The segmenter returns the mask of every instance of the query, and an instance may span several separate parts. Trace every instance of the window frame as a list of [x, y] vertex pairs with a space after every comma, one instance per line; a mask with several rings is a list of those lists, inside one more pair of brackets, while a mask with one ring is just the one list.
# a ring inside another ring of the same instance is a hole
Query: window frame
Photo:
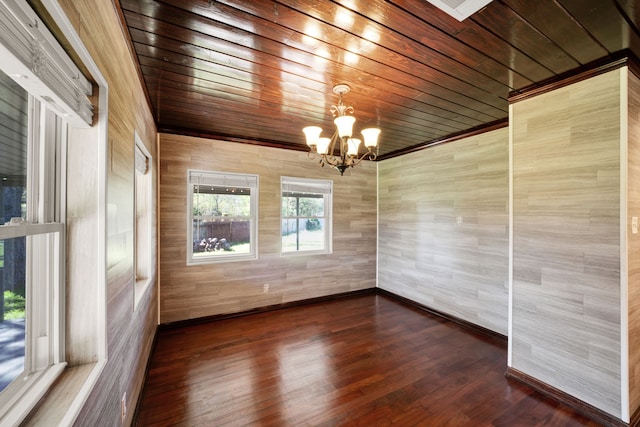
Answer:
[[[134, 311], [138, 306], [140, 301], [154, 279], [153, 258], [153, 231], [152, 226], [153, 212], [153, 159], [136, 131], [134, 135], [134, 229], [135, 244], [134, 263], [135, 282], [134, 287]], [[144, 161], [144, 165], [139, 164]]]
[[24, 370], [0, 394], [1, 422], [16, 422], [26, 416], [66, 367], [65, 356], [64, 334], [66, 234], [65, 214], [63, 200], [66, 183], [64, 155], [66, 151], [67, 125], [61, 118], [31, 95], [29, 95], [27, 157], [27, 211], [25, 217], [7, 225], [0, 224], [0, 239], [26, 237], [25, 284], [26, 301]]
[[[59, 185], [52, 187], [46, 171], [38, 176], [36, 188], [28, 190], [33, 198], [38, 190], [46, 202], [38, 215], [43, 219], [52, 212], [60, 212], [58, 221], [28, 224], [19, 221], [2, 229], [0, 238], [7, 238], [14, 234], [29, 234], [28, 251], [34, 248], [33, 258], [26, 261], [25, 274], [33, 276], [37, 270], [44, 270], [38, 280], [49, 281], [51, 291], [45, 306], [52, 302], [53, 308], [37, 315], [39, 323], [47, 328], [56, 325], [58, 331], [44, 339], [35, 340], [38, 351], [27, 356], [38, 367], [51, 363], [28, 377], [19, 387], [15, 381], [4, 390], [0, 407], [0, 425], [18, 425], [41, 400], [56, 400], [55, 416], [61, 416], [60, 425], [71, 425], [106, 364], [106, 225], [106, 182], [108, 91], [106, 81], [69, 20], [56, 0], [43, 0], [42, 4], [68, 42], [67, 49], [73, 49], [93, 78], [99, 93], [93, 100], [94, 83], [87, 79], [26, 0], [1, 0], [0, 7], [0, 55], [3, 59], [1, 69], [29, 93], [35, 95], [43, 109], [55, 114], [55, 122], [62, 118], [65, 125], [53, 132], [61, 136], [61, 146], [57, 156], [60, 175]], [[88, 371], [66, 371], [80, 391], [74, 396], [63, 395], [54, 383], [66, 366], [64, 359], [66, 352], [76, 361], [85, 361], [92, 368]], [[67, 174], [71, 174], [68, 181], [95, 176], [97, 186], [91, 189], [91, 199], [79, 200], [78, 191], [66, 193]], [[88, 321], [81, 330], [75, 324], [64, 324], [71, 312]], [[79, 249], [88, 234], [97, 236], [97, 244], [80, 253]], [[65, 274], [65, 266], [81, 259], [84, 270], [79, 272], [72, 268], [73, 274]], [[86, 148], [87, 136], [99, 138], [99, 144]], [[65, 342], [73, 344], [81, 336], [83, 347], [70, 345], [65, 350]], [[79, 213], [89, 222], [79, 222], [72, 219]], [[73, 195], [78, 206], [69, 203], [69, 193]], [[36, 356], [41, 350], [49, 351], [47, 357]], [[39, 156], [33, 151], [29, 156], [29, 163]], [[93, 110], [94, 100], [100, 104], [96, 115]], [[51, 164], [45, 161], [40, 164], [46, 170]], [[48, 270], [43, 269], [44, 261], [50, 261]], [[39, 411], [50, 412], [46, 404]], [[71, 220], [67, 222], [67, 212], [71, 212]], [[85, 304], [73, 304], [82, 299]], [[67, 151], [74, 143], [76, 149]], [[51, 133], [46, 131], [38, 139]], [[67, 250], [67, 243], [75, 250]]]
[[[333, 181], [327, 180], [281, 176], [280, 195], [280, 250], [281, 256], [293, 256], [323, 254], [331, 254], [333, 251]], [[285, 220], [292, 219], [308, 218], [305, 216], [285, 216], [282, 207], [285, 191], [294, 190], [302, 194], [307, 193], [307, 194], [322, 195], [324, 203], [324, 237], [325, 247], [321, 250], [304, 250], [284, 251], [284, 247], [283, 243], [284, 233], [283, 225]]]
[[[234, 173], [219, 171], [209, 171], [190, 169], [187, 172], [187, 257], [186, 262], [188, 266], [240, 261], [258, 260], [258, 222], [259, 176], [255, 174]], [[193, 195], [196, 186], [202, 184], [217, 186], [232, 186], [250, 189], [250, 210], [249, 219], [250, 249], [249, 253], [227, 254], [222, 254], [194, 257], [193, 245], [194, 247], [193, 223], [196, 218], [193, 214]]]

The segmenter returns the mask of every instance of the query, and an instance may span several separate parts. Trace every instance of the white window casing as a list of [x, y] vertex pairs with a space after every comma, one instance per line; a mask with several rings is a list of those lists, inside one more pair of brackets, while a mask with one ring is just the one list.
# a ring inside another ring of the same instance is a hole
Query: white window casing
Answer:
[[135, 230], [135, 276], [134, 299], [134, 309], [136, 309], [143, 296], [153, 281], [153, 257], [155, 253], [153, 249], [152, 231], [153, 201], [152, 162], [150, 154], [144, 145], [137, 132], [133, 135], [135, 141], [134, 152], [135, 186], [134, 190], [135, 220], [134, 224]]
[[[195, 265], [209, 263], [250, 260], [258, 259], [258, 244], [257, 240], [258, 232], [258, 205], [259, 179], [258, 175], [210, 171], [188, 170], [187, 209], [187, 265]], [[240, 218], [224, 217], [224, 220], [242, 220], [249, 221], [249, 253], [225, 253], [208, 256], [204, 254], [194, 255], [194, 237], [193, 226], [194, 220], [212, 220], [217, 218], [194, 215], [193, 195], [198, 193], [200, 186], [224, 187], [233, 188], [241, 188], [250, 193], [249, 206], [250, 214], [246, 217]]]
[[[0, 224], [0, 239], [25, 238], [25, 290], [27, 315], [24, 366], [23, 372], [0, 393], [0, 425], [17, 426], [46, 393], [65, 368], [65, 319], [66, 315], [65, 274], [67, 226], [64, 222], [66, 201], [65, 180], [67, 168], [67, 123], [91, 132], [94, 121], [92, 99], [93, 83], [85, 77], [45, 25], [25, 0], [0, 0], [0, 69], [30, 94], [28, 118], [29, 135], [26, 179], [27, 211], [22, 218], [15, 218], [7, 224]], [[94, 369], [69, 409], [61, 409], [68, 425], [77, 414], [82, 400], [86, 398], [100, 370]], [[75, 49], [79, 45], [56, 2], [43, 0], [49, 11], [57, 24], [63, 24], [62, 31]], [[94, 64], [90, 63], [88, 68], [97, 78], [101, 88], [106, 84]], [[102, 368], [105, 355], [104, 343], [96, 353], [100, 362], [95, 368]], [[106, 117], [106, 97], [101, 97], [101, 119]], [[105, 189], [103, 185], [92, 190], [104, 200]], [[103, 311], [99, 308], [92, 313], [92, 317], [99, 317]], [[79, 54], [86, 62], [87, 52], [81, 49]], [[104, 289], [104, 278], [97, 277], [100, 284]], [[98, 330], [97, 341], [105, 337]], [[99, 223], [104, 230], [104, 219]]]
[[[284, 228], [282, 232], [283, 237], [282, 241], [281, 254], [286, 256], [299, 255], [324, 254], [332, 253], [332, 238], [333, 222], [332, 215], [333, 181], [282, 176], [281, 179], [281, 199], [288, 197], [287, 194], [294, 194], [302, 198], [306, 195], [313, 196], [321, 196], [323, 201], [323, 213], [322, 217], [323, 225], [323, 249], [306, 249], [298, 248], [295, 250], [285, 250], [284, 235]], [[305, 219], [307, 216], [296, 217], [284, 216], [285, 212], [282, 211], [281, 226], [284, 227], [285, 220]], [[297, 233], [300, 233], [299, 228]]]

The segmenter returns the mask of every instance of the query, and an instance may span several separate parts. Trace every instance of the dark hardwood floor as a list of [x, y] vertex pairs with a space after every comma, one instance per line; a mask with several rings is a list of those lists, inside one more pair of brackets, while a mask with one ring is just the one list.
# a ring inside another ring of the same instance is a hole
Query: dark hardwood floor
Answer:
[[138, 426], [510, 426], [598, 426], [595, 422], [521, 384], [506, 380], [506, 343], [500, 339], [477, 333], [384, 296], [366, 295], [159, 331], [137, 415]]

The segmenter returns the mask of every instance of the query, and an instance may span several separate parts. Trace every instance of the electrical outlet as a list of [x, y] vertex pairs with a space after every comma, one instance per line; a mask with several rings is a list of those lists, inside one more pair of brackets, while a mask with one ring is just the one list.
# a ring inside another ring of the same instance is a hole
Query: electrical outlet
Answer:
[[263, 293], [268, 293], [269, 291], [269, 286], [271, 286], [267, 283], [266, 282], [263, 286]]
[[126, 391], [123, 395], [121, 402], [121, 421], [123, 424], [126, 418], [127, 407], [126, 402]]

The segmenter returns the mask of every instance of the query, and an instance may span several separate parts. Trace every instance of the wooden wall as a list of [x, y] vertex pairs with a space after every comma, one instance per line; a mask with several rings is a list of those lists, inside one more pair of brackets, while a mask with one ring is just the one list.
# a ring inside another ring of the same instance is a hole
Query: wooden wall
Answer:
[[[134, 197], [134, 129], [138, 132], [150, 153], [155, 157], [157, 132], [130, 54], [116, 10], [111, 1], [71, 0], [59, 0], [62, 7], [108, 83], [108, 122], [107, 209], [106, 215], [107, 227], [106, 258], [107, 272], [107, 364], [78, 418], [76, 425], [120, 425], [120, 402], [126, 391], [128, 412], [124, 425], [130, 424], [137, 398], [143, 384], [143, 377], [157, 323], [157, 286], [153, 286], [134, 312]], [[98, 141], [84, 141], [86, 145]]]
[[443, 312], [505, 335], [507, 334], [508, 294], [508, 130], [504, 128], [399, 157], [379, 162], [379, 287]]
[[627, 163], [628, 167], [627, 188], [627, 222], [626, 233], [627, 237], [628, 301], [628, 329], [629, 351], [629, 376], [630, 382], [629, 386], [630, 414], [637, 413], [640, 409], [640, 229], [638, 234], [631, 234], [631, 218], [635, 216], [640, 222], [640, 78], [629, 72], [628, 87], [628, 132]]
[[618, 417], [621, 413], [621, 327], [620, 218], [621, 192], [620, 69], [512, 104], [511, 121], [513, 167], [513, 258], [511, 358], [513, 368]]
[[[326, 167], [322, 168], [307, 158], [307, 152], [301, 152], [166, 134], [161, 134], [159, 146], [160, 160], [160, 282], [161, 291], [160, 310], [161, 323], [243, 311], [254, 308], [375, 287], [376, 281], [376, 163], [364, 162], [341, 177], [337, 171]], [[188, 168], [204, 170], [259, 174], [258, 260], [186, 266], [187, 233], [187, 172]], [[312, 256], [280, 256], [280, 176], [286, 176], [333, 180], [333, 254]], [[263, 284], [269, 284], [269, 291], [264, 293]]]

